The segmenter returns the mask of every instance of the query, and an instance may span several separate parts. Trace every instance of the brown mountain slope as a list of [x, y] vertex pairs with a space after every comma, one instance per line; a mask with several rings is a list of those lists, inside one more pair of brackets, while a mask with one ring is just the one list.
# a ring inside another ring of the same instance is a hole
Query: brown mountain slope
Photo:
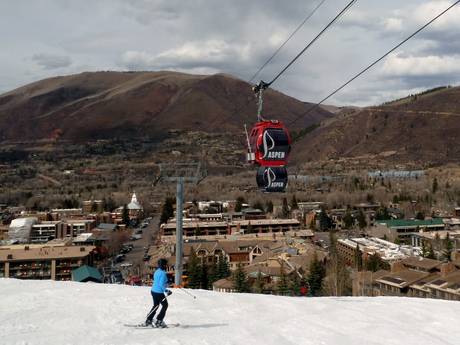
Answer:
[[430, 162], [437, 163], [460, 162], [460, 147], [458, 143], [460, 128], [460, 87], [455, 87], [412, 97], [384, 106], [374, 107], [358, 110], [350, 114], [340, 115], [309, 134], [298, 142], [293, 152], [293, 160], [297, 162], [313, 161], [370, 155], [376, 155], [395, 162]]
[[[233, 77], [221, 74], [207, 76], [191, 75], [173, 72], [89, 72], [70, 76], [50, 78], [27, 85], [0, 96], [0, 141], [20, 141], [53, 138], [57, 136], [74, 141], [83, 141], [104, 138], [142, 136], [161, 137], [167, 129], [176, 129], [199, 130], [209, 132], [242, 133], [244, 123], [250, 124], [254, 122], [256, 109], [255, 100], [249, 84]], [[308, 109], [309, 105], [278, 92], [270, 90], [266, 93], [265, 101], [266, 117], [279, 119], [288, 122]], [[296, 123], [298, 127], [307, 126], [333, 116], [327, 110], [319, 109]]]

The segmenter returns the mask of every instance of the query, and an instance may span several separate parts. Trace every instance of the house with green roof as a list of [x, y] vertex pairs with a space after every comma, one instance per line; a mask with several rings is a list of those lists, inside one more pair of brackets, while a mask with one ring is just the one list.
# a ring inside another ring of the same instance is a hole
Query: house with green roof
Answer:
[[72, 270], [72, 281], [83, 282], [94, 282], [101, 283], [103, 279], [101, 274], [96, 268], [86, 265], [84, 265], [76, 269]]

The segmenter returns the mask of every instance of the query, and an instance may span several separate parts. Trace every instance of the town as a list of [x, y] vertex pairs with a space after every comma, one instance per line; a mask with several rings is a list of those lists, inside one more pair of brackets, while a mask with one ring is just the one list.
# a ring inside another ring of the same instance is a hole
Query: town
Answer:
[[[184, 203], [183, 218], [183, 264], [182, 287], [209, 289], [222, 292], [247, 292], [295, 296], [402, 296], [460, 300], [460, 256], [457, 248], [460, 237], [460, 206], [445, 212], [440, 216], [423, 217], [419, 214], [413, 219], [404, 219], [399, 204], [360, 203], [347, 208], [331, 208], [324, 202], [298, 201], [294, 194], [291, 199], [283, 198], [280, 204], [258, 202], [252, 205], [240, 196], [236, 200], [214, 201], [188, 201]], [[151, 285], [153, 272], [159, 258], [166, 258], [168, 262], [168, 274], [173, 282], [176, 259], [176, 218], [174, 197], [156, 203], [156, 210], [147, 215], [135, 192], [124, 204], [107, 212], [102, 200], [83, 200], [80, 208], [32, 211], [20, 206], [0, 205], [1, 224], [0, 229], [0, 276], [22, 279], [46, 279], [138, 285]]]

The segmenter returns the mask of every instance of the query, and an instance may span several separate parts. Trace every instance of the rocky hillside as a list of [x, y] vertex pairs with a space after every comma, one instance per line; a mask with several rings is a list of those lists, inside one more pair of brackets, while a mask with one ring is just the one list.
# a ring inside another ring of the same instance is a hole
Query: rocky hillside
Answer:
[[[254, 121], [256, 109], [255, 98], [248, 83], [227, 75], [220, 74], [208, 76], [193, 75], [171, 72], [95, 72], [47, 79], [30, 84], [7, 93], [0, 96], [0, 141], [16, 142], [45, 139], [61, 139], [81, 142], [95, 139], [130, 138], [134, 136], [161, 139], [167, 129], [180, 129], [209, 132], [242, 133], [244, 123], [250, 124]], [[265, 101], [266, 116], [276, 118], [288, 122], [308, 109], [309, 105], [275, 91], [267, 91]], [[299, 127], [308, 126], [332, 116], [327, 110], [319, 109], [295, 124]]]

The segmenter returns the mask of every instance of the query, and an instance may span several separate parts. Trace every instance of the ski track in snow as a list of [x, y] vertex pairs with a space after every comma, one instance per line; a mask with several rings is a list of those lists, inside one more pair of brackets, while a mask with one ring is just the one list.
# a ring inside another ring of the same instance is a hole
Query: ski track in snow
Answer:
[[169, 298], [169, 307], [165, 322], [180, 323], [180, 327], [168, 329], [139, 329], [124, 327], [124, 323], [141, 323], [152, 305], [149, 288], [86, 283], [43, 281], [25, 281], [13, 279], [0, 279], [0, 345], [39, 345], [84, 345], [166, 344], [171, 345], [197, 344], [216, 345], [254, 344], [275, 345], [319, 344], [336, 345], [450, 345], [459, 344], [460, 332], [458, 325], [460, 310], [460, 302], [410, 298], [386, 297], [371, 298], [359, 297], [300, 298], [245, 294], [229, 294], [198, 290], [191, 290], [197, 297], [196, 301], [176, 288]]

